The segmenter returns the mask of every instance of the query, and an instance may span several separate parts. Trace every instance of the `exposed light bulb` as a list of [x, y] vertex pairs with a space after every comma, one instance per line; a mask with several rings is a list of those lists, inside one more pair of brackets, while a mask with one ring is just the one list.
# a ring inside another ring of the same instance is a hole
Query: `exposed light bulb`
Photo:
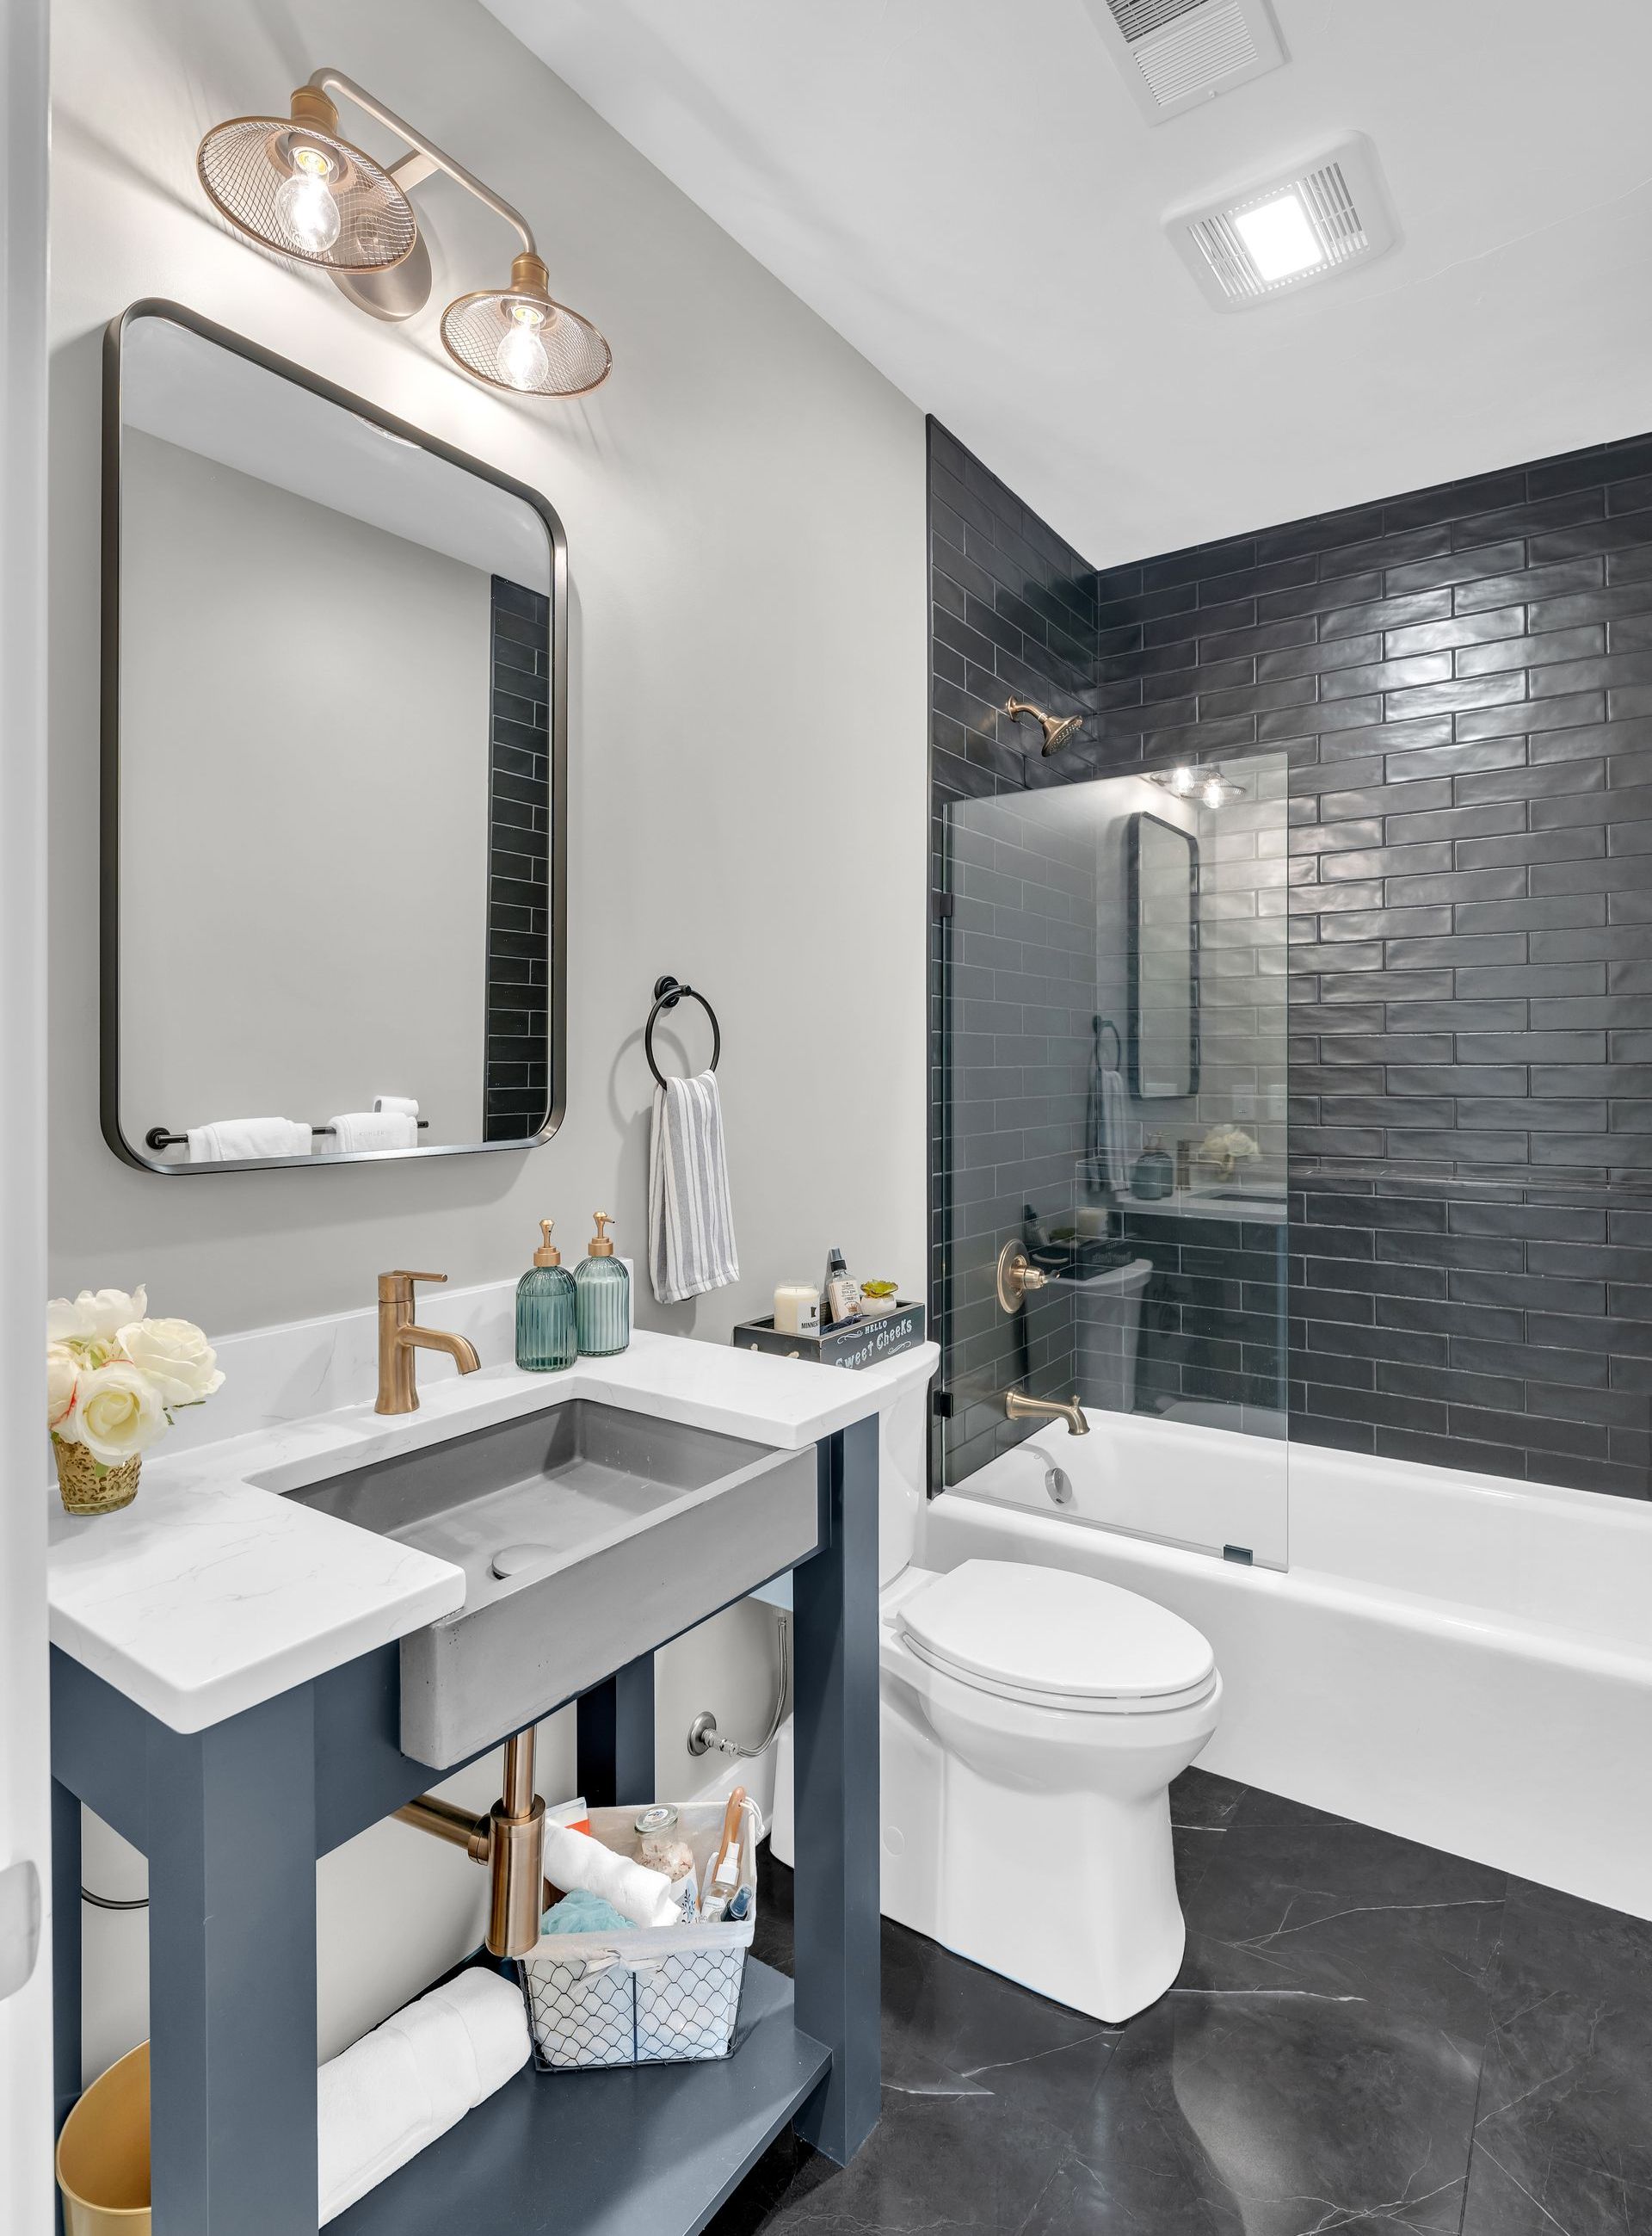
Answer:
[[308, 255], [321, 256], [338, 240], [341, 227], [341, 212], [329, 182], [333, 168], [331, 160], [319, 149], [303, 146], [292, 151], [293, 173], [277, 191], [274, 213], [281, 229], [292, 245]]
[[1177, 767], [1172, 773], [1171, 787], [1177, 795], [1185, 797], [1193, 791], [1195, 783], [1195, 771], [1191, 766], [1184, 765]]
[[513, 387], [522, 391], [538, 391], [549, 382], [549, 358], [539, 333], [546, 314], [535, 305], [516, 300], [508, 306], [510, 329], [498, 348], [498, 367], [502, 377]]
[[1214, 810], [1220, 807], [1225, 799], [1225, 788], [1222, 779], [1218, 776], [1213, 776], [1207, 780], [1203, 788], [1203, 798], [1207, 806]]

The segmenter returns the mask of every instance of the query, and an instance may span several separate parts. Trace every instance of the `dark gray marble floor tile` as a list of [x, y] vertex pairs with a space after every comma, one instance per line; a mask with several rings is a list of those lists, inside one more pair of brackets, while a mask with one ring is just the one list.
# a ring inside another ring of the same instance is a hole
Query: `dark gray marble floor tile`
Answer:
[[1142, 2229], [1169, 2236], [1310, 2236], [1368, 2225], [1457, 2235], [1479, 2060], [1431, 2024], [1387, 2007], [1315, 1996], [1176, 1990], [1130, 2026], [1098, 2093], [1087, 2130], [1076, 2136], [1071, 2200], [1050, 2209], [1047, 2231]]
[[1064, 2136], [1083, 2116], [1120, 2038], [1121, 2030], [1048, 2001], [901, 1927], [886, 1924], [882, 1938], [883, 2068], [886, 2092], [974, 2096], [981, 2109], [1013, 2112]]
[[1189, 1949], [1179, 1986], [1215, 1991], [1273, 1990], [1277, 1997], [1318, 1996], [1390, 2008], [1409, 2022], [1440, 2028], [1478, 2053], [1488, 2023], [1487, 1990], [1496, 1955], [1506, 1884], [1505, 1875], [1376, 1830], [1299, 1810], [1292, 1817], [1252, 1817], [1248, 1793], [1215, 1858], [1188, 1901]]
[[1223, 1831], [1231, 1822], [1248, 1790], [1243, 1785], [1216, 1773], [1208, 1772], [1196, 1765], [1181, 1773], [1170, 1786], [1170, 1803], [1172, 1823]]
[[1524, 1882], [1511, 1884], [1478, 2109], [1463, 2236], [1652, 2236], [1652, 1924]]
[[[881, 1938], [883, 2072], [886, 2093], [974, 2099], [984, 2108], [1019, 2107], [1054, 2133], [1065, 2134], [1087, 2106], [1121, 2031], [1053, 2003], [887, 1919]], [[791, 1971], [793, 1874], [764, 1855], [760, 1859], [758, 1909], [753, 1954], [783, 1971]]]
[[1231, 1823], [1247, 1789], [1236, 1782], [1216, 1774], [1204, 1772], [1196, 1766], [1185, 1772], [1171, 1785], [1170, 1798], [1176, 1873], [1179, 1895], [1184, 1907], [1218, 1851], [1220, 1842]]

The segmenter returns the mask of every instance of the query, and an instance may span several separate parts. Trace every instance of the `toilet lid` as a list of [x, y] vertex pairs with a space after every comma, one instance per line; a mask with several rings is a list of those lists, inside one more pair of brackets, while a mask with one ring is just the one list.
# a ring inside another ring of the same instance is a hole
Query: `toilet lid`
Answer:
[[1059, 1700], [1145, 1699], [1189, 1692], [1207, 1683], [1215, 1667], [1212, 1648], [1202, 1634], [1178, 1615], [1135, 1593], [1089, 1576], [1026, 1564], [971, 1560], [914, 1594], [900, 1609], [900, 1626], [928, 1661], [992, 1684], [1007, 1683], [1021, 1693]]

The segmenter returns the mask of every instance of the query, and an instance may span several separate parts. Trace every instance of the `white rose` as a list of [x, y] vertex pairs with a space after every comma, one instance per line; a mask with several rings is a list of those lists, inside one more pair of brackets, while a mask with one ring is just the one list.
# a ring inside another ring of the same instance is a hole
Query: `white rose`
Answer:
[[141, 1319], [119, 1329], [117, 1340], [126, 1358], [152, 1380], [164, 1404], [169, 1408], [201, 1404], [221, 1386], [225, 1376], [215, 1369], [215, 1354], [200, 1327], [183, 1319]]
[[64, 1443], [79, 1441], [78, 1425], [71, 1417], [75, 1406], [77, 1379], [82, 1370], [80, 1361], [62, 1344], [54, 1344], [49, 1348], [47, 1364], [48, 1405], [48, 1425]]
[[79, 1378], [76, 1409], [80, 1438], [96, 1461], [106, 1466], [115, 1466], [141, 1453], [164, 1433], [169, 1423], [159, 1391], [144, 1373], [127, 1362], [116, 1361], [82, 1373]]
[[47, 1331], [49, 1345], [60, 1346], [74, 1342], [89, 1342], [93, 1334], [92, 1315], [81, 1304], [64, 1298], [58, 1298], [49, 1301], [47, 1314]]
[[81, 1292], [75, 1300], [76, 1305], [89, 1313], [95, 1339], [103, 1343], [113, 1343], [122, 1325], [142, 1319], [147, 1312], [147, 1292], [141, 1284], [132, 1293], [111, 1288]]
[[48, 1340], [56, 1343], [78, 1342], [112, 1345], [121, 1325], [142, 1319], [147, 1312], [147, 1292], [142, 1284], [130, 1293], [114, 1289], [80, 1292], [75, 1299], [56, 1299], [48, 1306]]

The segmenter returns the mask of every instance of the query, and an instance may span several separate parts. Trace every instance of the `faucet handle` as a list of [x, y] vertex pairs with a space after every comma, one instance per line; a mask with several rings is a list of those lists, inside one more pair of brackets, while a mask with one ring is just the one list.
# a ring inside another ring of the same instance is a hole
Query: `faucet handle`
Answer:
[[404, 1269], [394, 1269], [386, 1278], [410, 1282], [445, 1283], [449, 1278], [445, 1273], [433, 1272], [419, 1272]]

